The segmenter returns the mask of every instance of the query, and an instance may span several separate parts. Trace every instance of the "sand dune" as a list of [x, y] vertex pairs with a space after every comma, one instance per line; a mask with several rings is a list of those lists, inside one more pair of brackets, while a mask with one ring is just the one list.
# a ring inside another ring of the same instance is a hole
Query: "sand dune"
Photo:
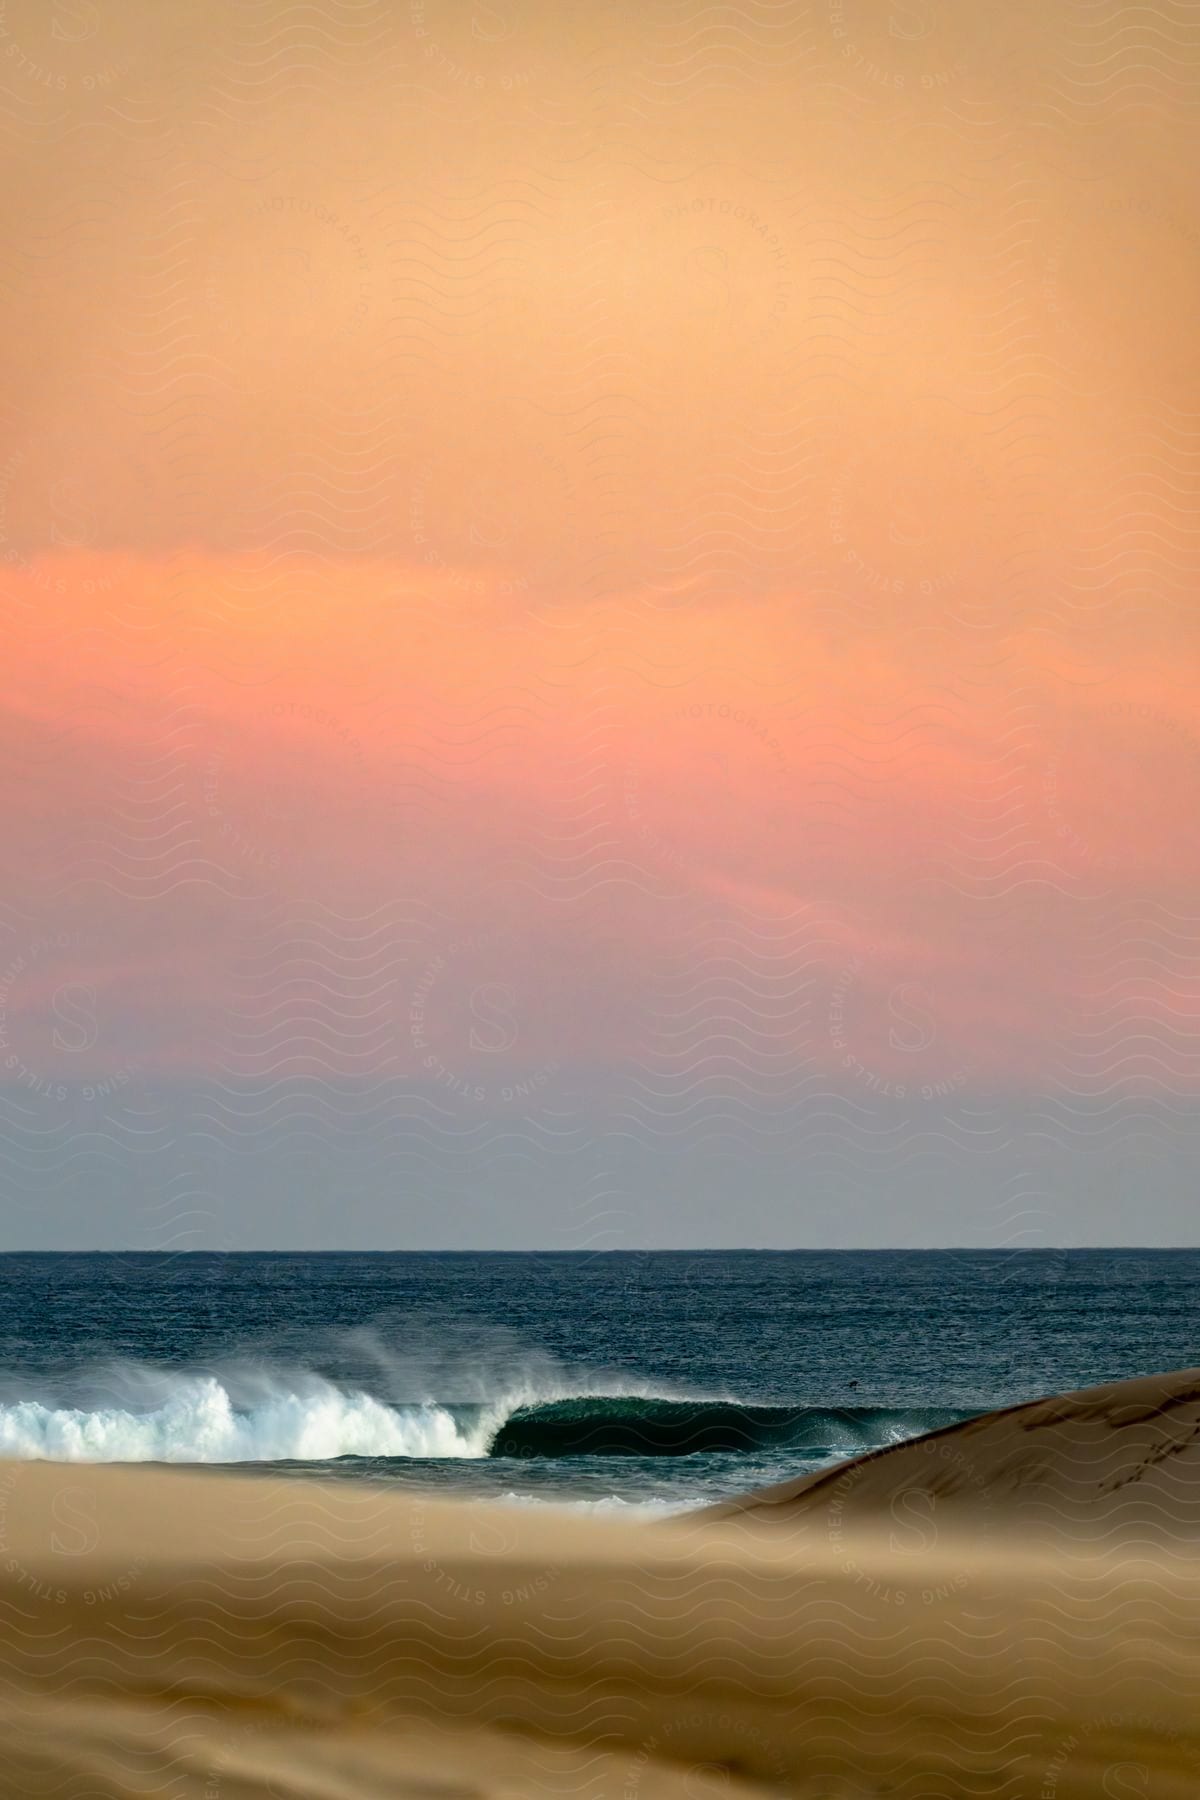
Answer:
[[[0, 1469], [0, 1593], [3, 1603], [0, 1787], [7, 1794], [203, 1796], [203, 1800], [420, 1796], [425, 1800], [573, 1795], [585, 1800], [701, 1800], [784, 1793], [816, 1800], [1008, 1795], [1040, 1800], [1194, 1796], [1200, 1789], [1200, 1571], [1187, 1486], [1196, 1473], [1194, 1373], [1022, 1408], [859, 1463], [851, 1500], [834, 1519], [829, 1496], [850, 1469], [749, 1503], [735, 1516], [650, 1525], [579, 1517], [546, 1509], [442, 1503], [382, 1488], [145, 1469], [9, 1463]], [[1103, 1535], [1069, 1548], [1066, 1521], [1086, 1512], [1089, 1497], [1107, 1514]], [[971, 1473], [927, 1447], [932, 1442], [962, 1447]], [[1053, 1530], [1010, 1529], [1030, 1517], [1053, 1522]], [[1186, 1527], [1171, 1539], [1171, 1507]]]
[[921, 1522], [940, 1531], [961, 1526], [975, 1537], [997, 1531], [1073, 1547], [1153, 1539], [1167, 1548], [1200, 1543], [1200, 1369], [1189, 1369], [1057, 1396], [983, 1416], [706, 1510], [695, 1517], [785, 1528], [800, 1538], [888, 1521], [915, 1534]]

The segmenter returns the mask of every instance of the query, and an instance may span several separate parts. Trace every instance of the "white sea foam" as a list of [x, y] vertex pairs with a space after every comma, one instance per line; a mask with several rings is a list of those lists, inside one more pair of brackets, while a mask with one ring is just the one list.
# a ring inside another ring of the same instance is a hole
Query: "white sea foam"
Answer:
[[[516, 1410], [592, 1394], [655, 1392], [637, 1377], [606, 1378], [600, 1371], [578, 1371], [501, 1343], [488, 1356], [430, 1352], [396, 1355], [370, 1331], [346, 1334], [342, 1346], [373, 1371], [365, 1385], [336, 1380], [301, 1365], [272, 1365], [253, 1356], [229, 1359], [200, 1370], [106, 1358], [40, 1381], [26, 1373], [0, 1372], [0, 1458], [81, 1463], [161, 1463], [326, 1462], [343, 1457], [484, 1459], [499, 1428]], [[404, 1400], [381, 1398], [389, 1389]], [[454, 1393], [453, 1404], [434, 1397]]]
[[391, 1402], [361, 1386], [342, 1385], [311, 1370], [240, 1362], [200, 1371], [125, 1363], [95, 1364], [30, 1394], [27, 1378], [0, 1377], [0, 1458], [72, 1462], [248, 1463], [328, 1462], [343, 1458], [481, 1459], [495, 1448], [503, 1457], [691, 1453], [696, 1432], [710, 1431], [709, 1449], [729, 1451], [785, 1442], [796, 1456], [808, 1448], [829, 1455], [902, 1440], [943, 1421], [933, 1416], [875, 1409], [838, 1413], [820, 1409], [759, 1408], [780, 1418], [757, 1422], [730, 1401], [646, 1392], [645, 1384], [622, 1376], [616, 1385], [563, 1370], [507, 1371], [510, 1384], [501, 1397], [452, 1405], [432, 1398]]
[[496, 1497], [501, 1504], [546, 1508], [627, 1517], [664, 1518], [683, 1515], [711, 1503], [714, 1496], [692, 1495], [682, 1500], [662, 1497], [631, 1498], [614, 1494], [596, 1498], [581, 1498], [569, 1495], [553, 1496], [528, 1494], [511, 1491]]
[[282, 1385], [259, 1394], [250, 1405], [236, 1406], [223, 1382], [214, 1375], [180, 1375], [161, 1404], [142, 1412], [115, 1405], [86, 1409], [23, 1399], [0, 1407], [0, 1456], [19, 1459], [94, 1462], [223, 1463], [290, 1460], [322, 1461], [345, 1456], [460, 1458], [484, 1457], [499, 1419], [486, 1412], [465, 1426], [446, 1408], [435, 1403], [393, 1407], [363, 1391], [346, 1390], [310, 1375], [297, 1392]]

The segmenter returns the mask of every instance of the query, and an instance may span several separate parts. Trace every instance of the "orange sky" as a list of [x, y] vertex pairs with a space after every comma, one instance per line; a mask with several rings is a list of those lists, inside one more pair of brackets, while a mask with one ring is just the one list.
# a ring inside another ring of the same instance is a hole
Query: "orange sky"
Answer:
[[[848, 1182], [862, 1241], [896, 1241], [876, 1142], [962, 1138], [943, 1197], [972, 1169], [970, 1107], [1005, 1108], [993, 1200], [1097, 1107], [1164, 1118], [1162, 1230], [1176, 1229], [1177, 1124], [1198, 1083], [1196, 581], [1197, 86], [1200, 44], [1182, 14], [873, 0], [590, 8], [437, 0], [289, 9], [6, 1], [0, 21], [5, 133], [0, 592], [5, 610], [6, 888], [0, 918], [0, 1079], [18, 1131], [122, 1132], [166, 1105], [181, 1168], [190, 1134], [256, 1147], [247, 1242], [273, 1230], [292, 1151], [262, 1118], [261, 1094], [304, 1094], [289, 1128], [337, 1163], [347, 1082], [387, 1092], [424, 1147], [398, 1127], [349, 1174], [366, 1243], [399, 1176], [461, 1195], [510, 1151], [546, 1193], [629, 1144], [764, 1168], [760, 1241], [828, 1241], [787, 1184]], [[716, 1229], [649, 1204], [656, 1179], [635, 1157], [623, 1177], [646, 1242]], [[1054, 1167], [1038, 1204], [1086, 1237], [1087, 1181]], [[341, 1241], [318, 1201], [297, 1241]], [[217, 1113], [179, 1097], [216, 1083]], [[79, 1099], [120, 1074], [128, 1094]], [[119, 1211], [101, 1232], [151, 1230]]]

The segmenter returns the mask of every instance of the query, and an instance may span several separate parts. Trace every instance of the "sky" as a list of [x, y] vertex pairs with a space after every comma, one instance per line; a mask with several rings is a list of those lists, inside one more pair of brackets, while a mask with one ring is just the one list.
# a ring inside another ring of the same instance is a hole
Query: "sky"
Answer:
[[1200, 36], [1187, 8], [968, 0], [611, 0], [581, 8], [522, 0], [236, 0], [6, 0], [0, 12], [4, 270], [0, 279], [0, 591], [4, 612], [0, 930], [0, 1246], [8, 1249], [565, 1248], [1195, 1243], [1200, 1057], [1199, 361]]

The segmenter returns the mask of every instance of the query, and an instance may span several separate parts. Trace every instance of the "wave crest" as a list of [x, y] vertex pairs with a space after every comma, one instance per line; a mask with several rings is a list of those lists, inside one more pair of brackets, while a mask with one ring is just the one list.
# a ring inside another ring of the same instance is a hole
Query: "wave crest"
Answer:
[[75, 1462], [219, 1463], [334, 1460], [345, 1456], [449, 1458], [477, 1456], [487, 1453], [478, 1440], [482, 1422], [465, 1434], [451, 1410], [433, 1403], [396, 1408], [363, 1391], [346, 1391], [330, 1383], [308, 1382], [301, 1392], [278, 1390], [239, 1411], [223, 1383], [214, 1376], [185, 1377], [158, 1407], [140, 1412], [121, 1407], [75, 1408], [28, 1400], [0, 1406], [0, 1455], [10, 1458]]
[[595, 1456], [665, 1457], [791, 1449], [806, 1456], [852, 1454], [936, 1429], [963, 1416], [940, 1409], [800, 1408], [637, 1395], [524, 1393], [486, 1404], [458, 1405], [431, 1401], [397, 1404], [307, 1373], [289, 1383], [278, 1377], [257, 1379], [253, 1393], [239, 1400], [217, 1374], [159, 1374], [156, 1392], [141, 1405], [58, 1405], [41, 1399], [16, 1399], [0, 1405], [0, 1456], [22, 1460], [86, 1462], [232, 1463], [327, 1462], [345, 1458], [400, 1459], [549, 1459]]
[[673, 1456], [720, 1452], [736, 1454], [786, 1447], [810, 1455], [856, 1452], [923, 1433], [955, 1421], [961, 1415], [942, 1409], [825, 1408], [752, 1405], [726, 1401], [699, 1401], [622, 1396], [577, 1396], [514, 1409], [499, 1426], [491, 1442], [490, 1455], [513, 1457], [558, 1457], [594, 1455]]

